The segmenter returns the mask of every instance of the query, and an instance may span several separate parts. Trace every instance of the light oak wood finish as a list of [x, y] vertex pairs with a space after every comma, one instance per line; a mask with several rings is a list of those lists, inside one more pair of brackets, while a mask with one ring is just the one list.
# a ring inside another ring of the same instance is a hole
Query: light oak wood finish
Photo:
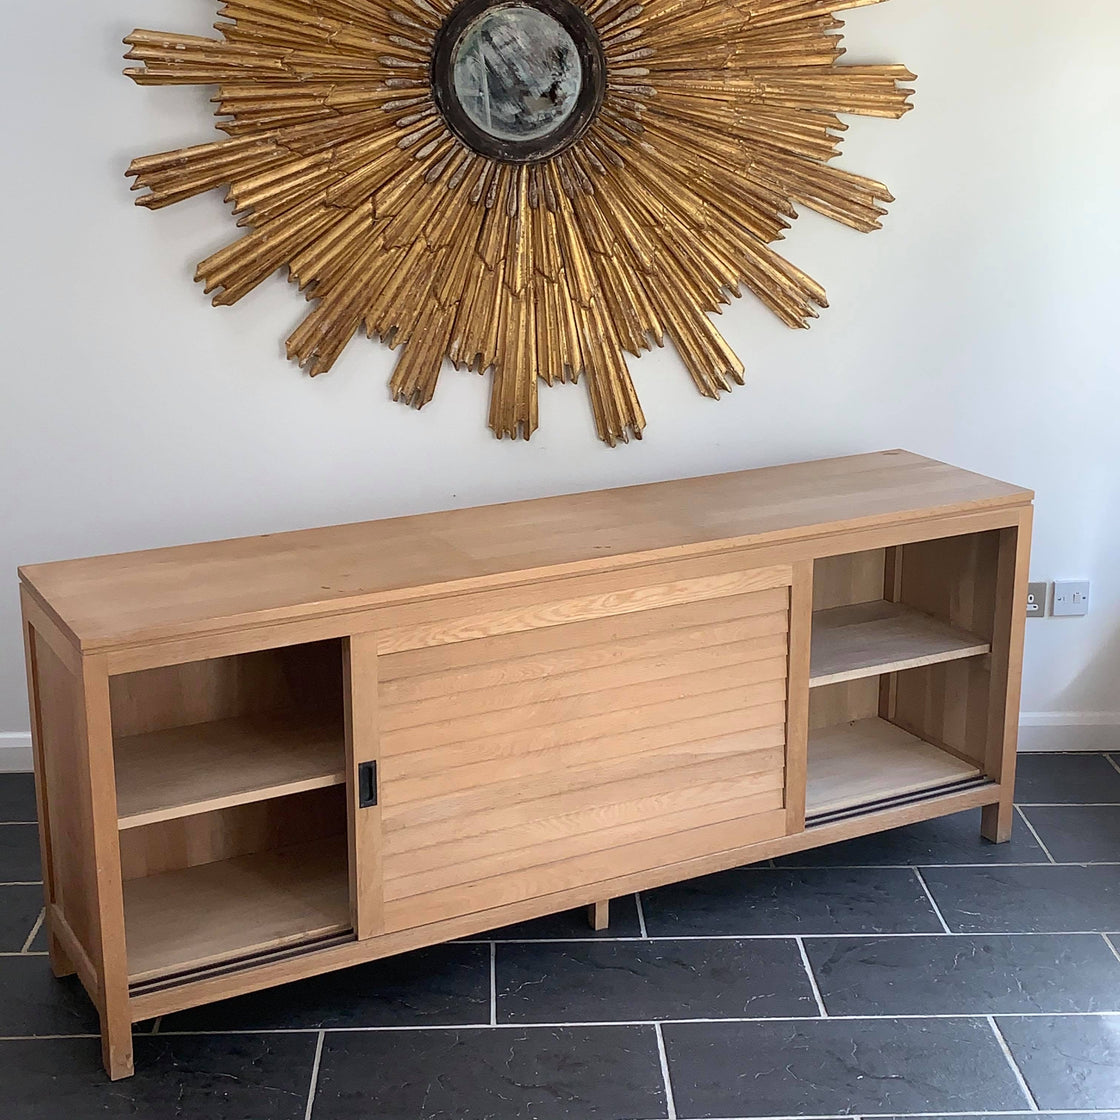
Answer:
[[[53, 968], [77, 972], [101, 1012], [107, 1070], [119, 1077], [131, 1071], [127, 1024], [141, 1018], [576, 906], [605, 921], [605, 898], [974, 806], [986, 806], [986, 833], [1004, 839], [1014, 775], [1014, 735], [1031, 494], [900, 452], [484, 509], [29, 568], [21, 571]], [[828, 619], [886, 611], [906, 643], [849, 639], [876, 623], [852, 625], [838, 682], [810, 688], [812, 636], [824, 619], [825, 646], [844, 630]], [[930, 632], [953, 634], [954, 648], [929, 650]], [[959, 633], [976, 637], [963, 659], [929, 664], [928, 658], [963, 655]], [[363, 777], [376, 762], [376, 805]]]
[[329, 719], [282, 711], [116, 738], [114, 746], [119, 824], [124, 829], [266, 799], [279, 797], [345, 783], [346, 775], [342, 726]]
[[990, 651], [990, 642], [946, 624], [905, 605], [880, 601], [816, 612], [812, 625], [813, 630], [810, 687], [818, 687], [986, 654]]
[[809, 555], [819, 551], [821, 536], [862, 529], [882, 531], [884, 539], [902, 536], [901, 525], [991, 510], [1003, 521], [1003, 510], [1031, 502], [1031, 492], [901, 451], [895, 451], [467, 510], [26, 567], [20, 573], [38, 599], [50, 603], [64, 631], [83, 652], [150, 644], [163, 639], [204, 635], [213, 649], [212, 636], [268, 623], [316, 618], [473, 590], [535, 583], [544, 574], [559, 576], [632, 567], [650, 562], [812, 539]]
[[597, 932], [601, 932], [609, 928], [609, 900], [594, 902], [588, 908], [588, 920], [592, 929]]
[[809, 738], [809, 776], [807, 794], [807, 812], [814, 817], [940, 787], [980, 776], [980, 770], [884, 720], [873, 718], [816, 731]]
[[347, 787], [337, 785], [295, 794], [244, 803], [119, 831], [122, 878], [130, 880], [293, 845], [345, 834]]
[[308, 941], [350, 928], [347, 876], [347, 846], [341, 837], [296, 847], [279, 849], [129, 881], [123, 894], [130, 981], [134, 983], [272, 949]]

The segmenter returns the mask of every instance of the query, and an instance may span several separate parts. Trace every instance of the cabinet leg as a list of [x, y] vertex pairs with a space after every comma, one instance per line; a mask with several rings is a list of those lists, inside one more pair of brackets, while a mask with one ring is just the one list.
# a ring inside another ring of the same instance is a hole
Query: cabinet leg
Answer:
[[54, 934], [50, 929], [48, 924], [47, 942], [50, 966], [55, 977], [62, 978], [76, 974], [76, 969], [71, 960]]
[[127, 1015], [123, 1016], [101, 1013], [101, 1032], [103, 1065], [110, 1079], [115, 1081], [132, 1076], [134, 1071], [132, 1033], [132, 1024]]
[[1011, 839], [1014, 814], [1014, 808], [1011, 799], [994, 804], [983, 806], [982, 813], [981, 835], [986, 839], [997, 844], [1007, 843]]
[[588, 908], [588, 921], [594, 931], [601, 931], [607, 929], [609, 925], [609, 900], [592, 903]]

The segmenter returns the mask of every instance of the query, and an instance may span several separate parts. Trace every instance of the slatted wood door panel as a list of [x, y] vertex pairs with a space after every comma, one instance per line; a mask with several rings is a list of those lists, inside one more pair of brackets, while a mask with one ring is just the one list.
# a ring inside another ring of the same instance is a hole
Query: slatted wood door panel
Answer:
[[388, 932], [673, 863], [783, 834], [790, 569], [777, 568], [764, 589], [393, 653], [378, 658], [384, 929]]

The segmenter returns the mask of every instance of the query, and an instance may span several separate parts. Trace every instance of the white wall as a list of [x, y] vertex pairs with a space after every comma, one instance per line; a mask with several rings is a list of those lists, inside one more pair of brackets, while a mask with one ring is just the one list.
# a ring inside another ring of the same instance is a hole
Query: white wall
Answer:
[[18, 745], [27, 727], [15, 575], [16, 564], [504, 500], [900, 446], [1038, 489], [1035, 578], [1092, 577], [1095, 599], [1091, 618], [1030, 624], [1024, 705], [1036, 741], [1070, 743], [1063, 726], [1088, 721], [1114, 746], [1120, 729], [1120, 382], [1115, 328], [1119, 155], [1115, 126], [1120, 5], [1108, 0], [902, 0], [850, 14], [851, 61], [903, 61], [920, 75], [917, 110], [901, 122], [853, 121], [845, 166], [885, 180], [898, 197], [885, 232], [865, 238], [807, 214], [787, 242], [786, 252], [828, 287], [833, 305], [811, 332], [789, 332], [748, 300], [724, 315], [726, 333], [749, 365], [750, 386], [717, 404], [700, 398], [672, 353], [660, 352], [632, 365], [650, 425], [644, 442], [611, 451], [596, 442], [582, 386], [542, 391], [542, 428], [529, 446], [498, 443], [485, 431], [486, 385], [473, 374], [445, 372], [435, 402], [421, 415], [389, 402], [386, 387], [391, 357], [376, 344], [358, 339], [330, 376], [311, 382], [282, 359], [282, 341], [305, 307], [279, 278], [233, 309], [214, 310], [191, 279], [195, 262], [234, 236], [231, 220], [216, 194], [154, 214], [132, 207], [123, 172], [131, 156], [210, 139], [208, 90], [136, 88], [120, 75], [118, 40], [135, 25], [205, 34], [214, 6], [199, 0], [65, 0], [48, 15], [37, 5], [14, 6], [5, 14], [12, 51], [2, 72], [6, 109], [2, 210], [4, 369], [0, 425], [0, 731]]

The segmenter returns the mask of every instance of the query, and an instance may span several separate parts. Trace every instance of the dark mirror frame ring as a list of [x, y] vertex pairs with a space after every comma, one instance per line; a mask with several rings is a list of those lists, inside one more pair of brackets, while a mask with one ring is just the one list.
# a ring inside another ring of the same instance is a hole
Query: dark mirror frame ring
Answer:
[[[586, 131], [598, 113], [606, 93], [606, 60], [598, 34], [590, 20], [582, 10], [566, 0], [465, 0], [450, 15], [437, 33], [433, 47], [430, 80], [437, 107], [450, 128], [461, 141], [478, 154], [505, 162], [522, 163], [546, 160], [574, 144]], [[582, 66], [582, 84], [573, 110], [561, 124], [546, 135], [523, 141], [501, 139], [483, 131], [467, 114], [454, 91], [453, 66], [455, 51], [464, 33], [479, 16], [493, 8], [531, 7], [553, 18], [568, 32], [576, 46]]]

